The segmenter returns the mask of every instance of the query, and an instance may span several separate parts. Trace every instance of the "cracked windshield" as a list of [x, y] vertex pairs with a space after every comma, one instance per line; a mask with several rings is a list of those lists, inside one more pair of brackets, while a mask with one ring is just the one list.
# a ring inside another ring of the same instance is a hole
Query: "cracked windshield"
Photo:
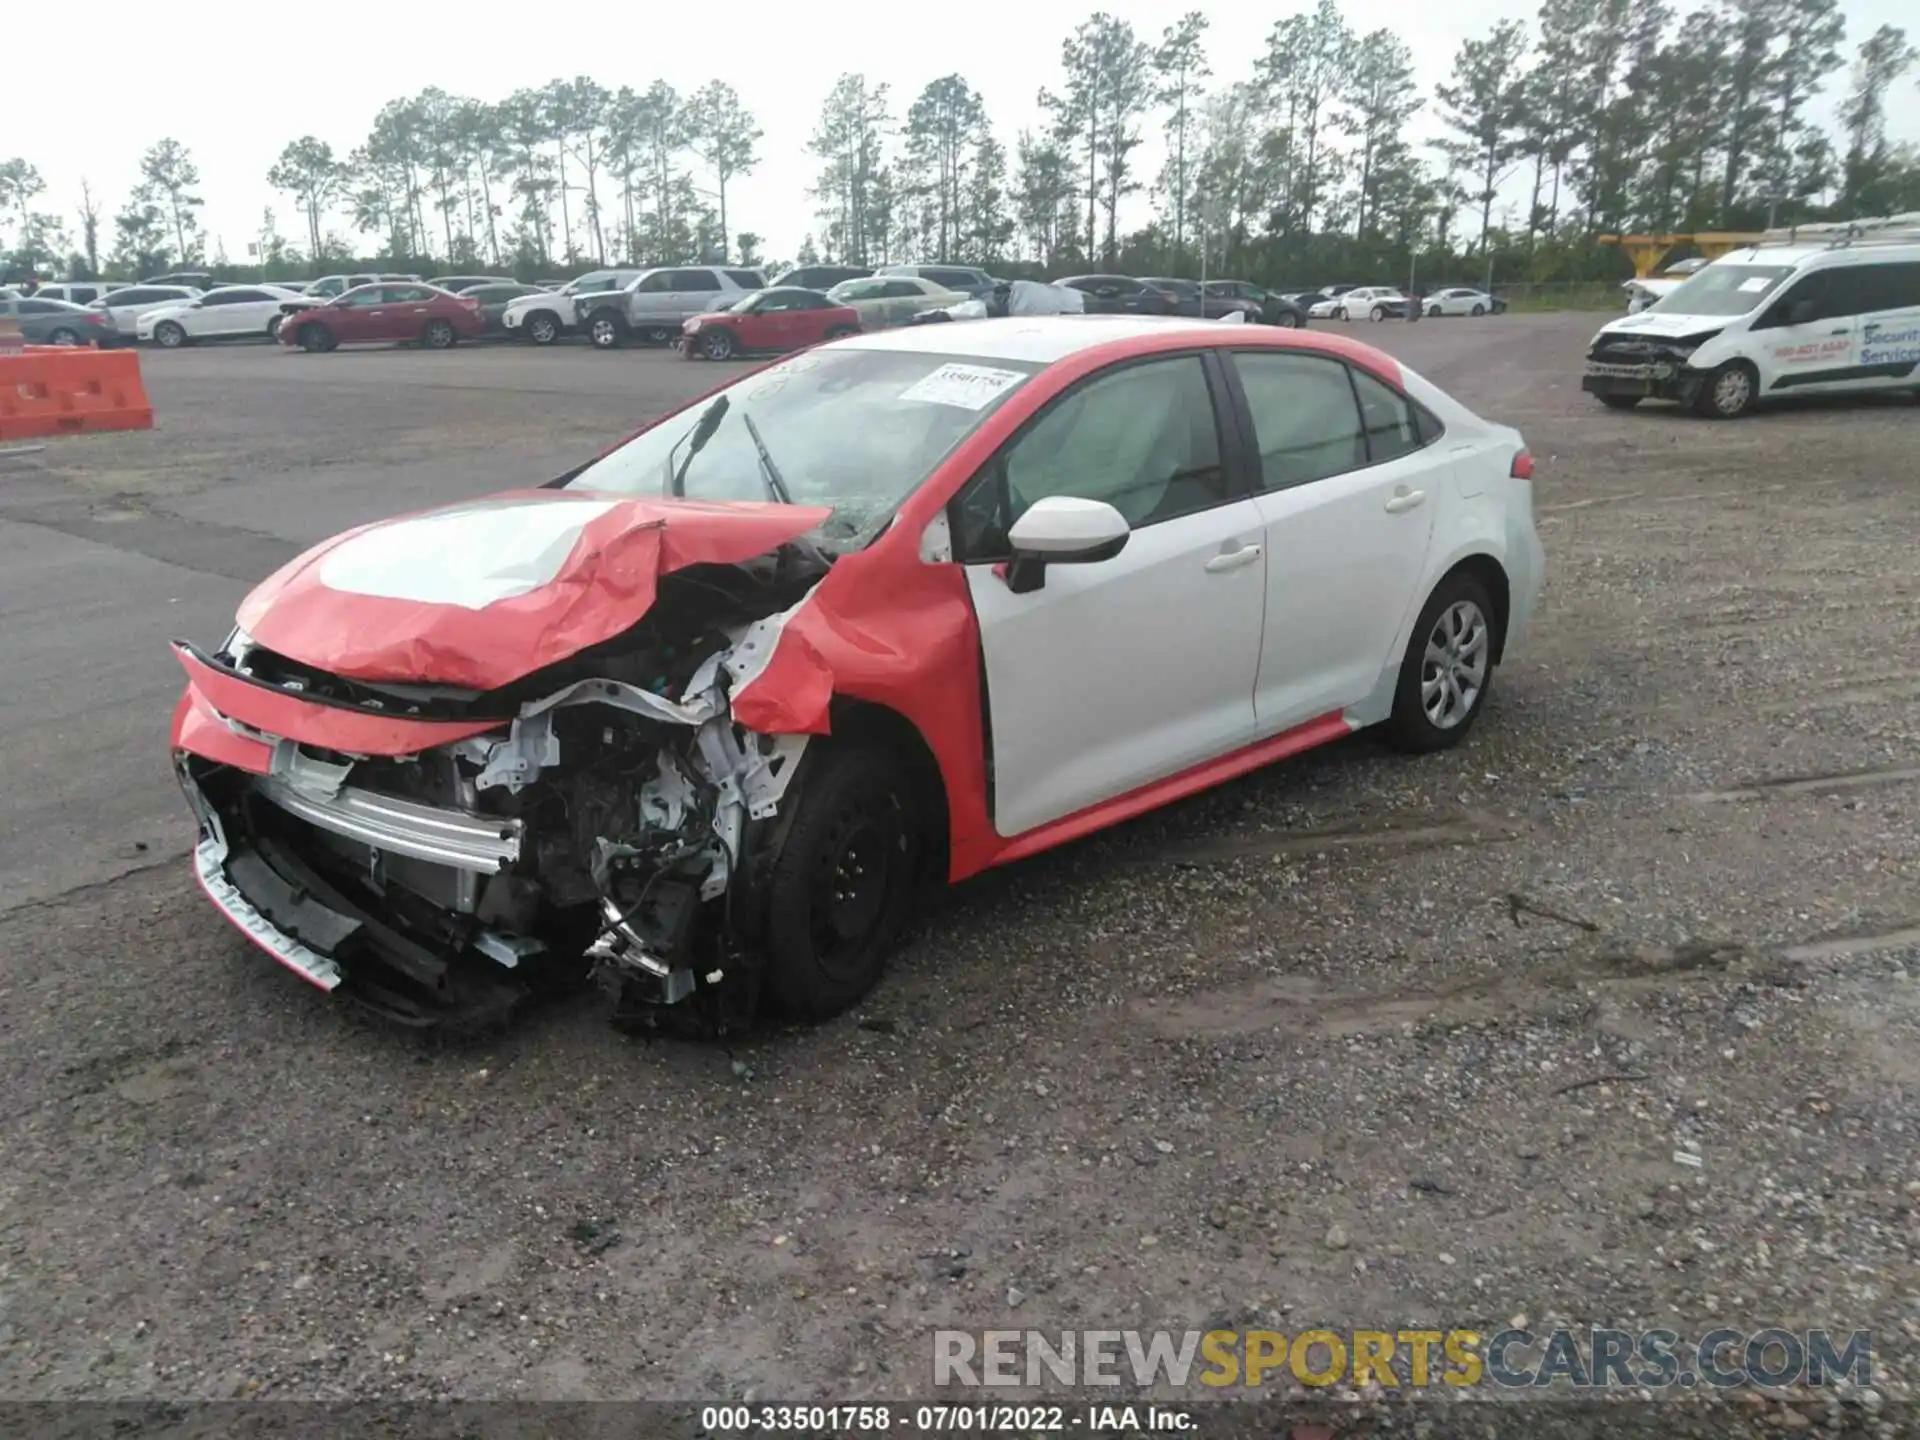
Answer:
[[653, 428], [590, 466], [566, 488], [632, 495], [676, 495], [703, 501], [765, 501], [832, 508], [833, 515], [814, 534], [829, 552], [861, 549], [884, 529], [899, 504], [933, 472], [939, 462], [1036, 372], [1031, 364], [886, 350], [842, 349], [827, 353], [804, 354], [755, 374]]

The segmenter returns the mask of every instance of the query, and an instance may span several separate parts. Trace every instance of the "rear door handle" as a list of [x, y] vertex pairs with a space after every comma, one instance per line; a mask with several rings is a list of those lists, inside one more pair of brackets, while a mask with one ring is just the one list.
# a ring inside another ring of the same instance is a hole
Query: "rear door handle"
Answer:
[[1205, 567], [1208, 573], [1223, 573], [1257, 561], [1263, 553], [1261, 545], [1251, 544], [1236, 550], [1219, 554], [1208, 560]]
[[1401, 513], [1411, 510], [1421, 504], [1426, 497], [1424, 491], [1408, 491], [1403, 489], [1397, 491], [1385, 504], [1384, 508], [1389, 513]]
[[1829, 333], [1835, 336], [1845, 335], [1849, 333], [1849, 327], [1842, 327], [1831, 330]]

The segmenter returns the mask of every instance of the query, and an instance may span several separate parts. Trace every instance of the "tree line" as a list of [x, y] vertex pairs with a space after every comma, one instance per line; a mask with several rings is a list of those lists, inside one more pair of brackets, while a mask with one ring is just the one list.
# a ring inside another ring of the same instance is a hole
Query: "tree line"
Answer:
[[[1228, 271], [1276, 280], [1400, 263], [1474, 261], [1509, 278], [1570, 279], [1604, 276], [1623, 262], [1592, 243], [1597, 234], [1731, 229], [1920, 208], [1920, 148], [1889, 142], [1886, 100], [1920, 59], [1900, 28], [1885, 24], [1849, 51], [1838, 0], [1714, 0], [1682, 14], [1667, 0], [1544, 0], [1532, 23], [1507, 20], [1460, 44], [1446, 80], [1422, 95], [1408, 44], [1388, 28], [1357, 34], [1335, 0], [1279, 20], [1245, 73], [1218, 80], [1208, 62], [1208, 17], [1195, 10], [1154, 38], [1107, 12], [1093, 14], [1062, 42], [1057, 80], [1037, 95], [1039, 119], [1003, 143], [976, 88], [959, 73], [932, 79], [899, 111], [890, 86], [851, 72], [833, 82], [812, 135], [814, 222], [796, 261], [942, 259], [1020, 270]], [[761, 259], [761, 237], [729, 228], [728, 187], [759, 164], [764, 135], [740, 95], [719, 79], [683, 96], [663, 82], [612, 90], [581, 76], [484, 102], [431, 88], [383, 107], [365, 139], [344, 154], [312, 134], [290, 141], [265, 178], [293, 204], [301, 234], [283, 237], [270, 207], [248, 249], [262, 269], [347, 262], [376, 245], [375, 258], [543, 274], [592, 264]], [[109, 220], [84, 181], [75, 229], [38, 206], [46, 184], [26, 159], [0, 161], [0, 234], [14, 266], [137, 275], [180, 264], [227, 262], [201, 231], [200, 174], [189, 150], [168, 137], [142, 155], [139, 183]], [[1814, 123], [1812, 105], [1843, 69], [1846, 87], [1835, 130]], [[1143, 150], [1157, 132], [1163, 159], [1150, 174]], [[1123, 227], [1144, 194], [1148, 223]]]

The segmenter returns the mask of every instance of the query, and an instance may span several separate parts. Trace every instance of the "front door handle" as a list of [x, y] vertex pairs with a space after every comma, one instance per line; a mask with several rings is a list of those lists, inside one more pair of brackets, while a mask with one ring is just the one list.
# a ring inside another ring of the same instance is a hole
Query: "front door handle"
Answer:
[[1830, 335], [1839, 336], [1845, 335], [1849, 333], [1849, 327], [1841, 327], [1829, 331]]
[[1398, 489], [1385, 504], [1385, 510], [1389, 513], [1401, 513], [1411, 510], [1421, 504], [1426, 497], [1424, 491], [1409, 491], [1404, 489]]
[[1220, 573], [1236, 569], [1259, 560], [1262, 554], [1262, 547], [1257, 544], [1250, 544], [1233, 551], [1224, 552], [1213, 557], [1206, 562], [1205, 568], [1208, 573]]

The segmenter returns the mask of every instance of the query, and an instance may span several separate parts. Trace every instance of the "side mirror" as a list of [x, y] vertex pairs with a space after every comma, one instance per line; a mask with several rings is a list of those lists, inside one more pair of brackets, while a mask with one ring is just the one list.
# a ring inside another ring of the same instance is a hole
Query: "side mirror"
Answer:
[[1053, 496], [1040, 499], [1015, 522], [1009, 534], [1013, 557], [1006, 574], [1007, 587], [1016, 594], [1030, 593], [1043, 587], [1045, 570], [1048, 564], [1100, 562], [1114, 557], [1122, 551], [1130, 535], [1130, 525], [1116, 508], [1105, 502], [1065, 496]]

